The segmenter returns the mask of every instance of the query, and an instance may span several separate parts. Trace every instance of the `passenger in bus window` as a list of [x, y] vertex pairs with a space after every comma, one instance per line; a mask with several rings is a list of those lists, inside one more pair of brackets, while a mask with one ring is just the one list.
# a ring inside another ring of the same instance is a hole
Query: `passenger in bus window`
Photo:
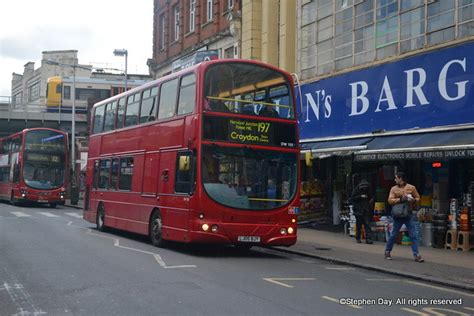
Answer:
[[255, 111], [255, 107], [254, 104], [250, 104], [246, 103], [248, 104], [243, 104], [243, 106], [241, 108], [241, 114], [250, 115], [256, 115]]
[[275, 106], [268, 104], [264, 104], [260, 111], [259, 112], [259, 116], [272, 117], [279, 117], [279, 113], [278, 112], [275, 108]]
[[208, 99], [208, 104], [207, 108], [209, 108], [213, 111], [225, 112], [229, 112], [229, 110], [225, 104], [223, 100], [212, 99]]

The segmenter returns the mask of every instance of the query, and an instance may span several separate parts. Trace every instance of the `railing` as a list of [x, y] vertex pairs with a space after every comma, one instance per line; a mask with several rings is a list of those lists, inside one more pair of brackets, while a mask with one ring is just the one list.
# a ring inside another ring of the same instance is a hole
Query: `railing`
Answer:
[[[71, 121], [71, 108], [67, 106], [63, 108], [58, 108], [57, 111], [48, 111], [48, 107], [46, 105], [46, 101], [44, 97], [32, 102], [24, 104], [17, 104], [15, 105], [11, 103], [11, 97], [0, 96], [0, 119], [13, 120], [39, 120], [44, 121], [44, 120], [61, 122], [62, 121]], [[87, 101], [81, 100], [76, 100], [76, 110], [75, 121], [80, 122], [87, 122], [87, 115], [83, 113], [87, 106]]]
[[9, 96], [0, 96], [0, 111], [8, 111], [11, 105], [11, 97]]

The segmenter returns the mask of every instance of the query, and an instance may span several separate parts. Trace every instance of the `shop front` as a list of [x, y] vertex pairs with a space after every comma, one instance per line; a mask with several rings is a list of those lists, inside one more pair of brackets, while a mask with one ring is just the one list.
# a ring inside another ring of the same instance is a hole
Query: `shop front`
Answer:
[[[471, 198], [474, 188], [474, 57], [470, 52], [474, 51], [474, 43], [470, 42], [425, 53], [360, 70], [356, 70], [302, 85], [301, 141], [303, 162], [302, 205], [303, 220], [332, 222], [335, 226], [350, 218], [349, 196], [352, 190], [361, 177], [370, 181], [375, 199], [373, 222], [374, 230], [382, 230], [390, 220], [390, 207], [386, 202], [390, 188], [394, 185], [394, 174], [399, 170], [407, 173], [410, 183], [416, 186], [421, 196], [418, 215], [420, 236], [424, 245], [445, 248], [447, 235], [458, 241], [461, 235], [462, 245], [449, 245], [455, 248], [474, 247], [471, 231], [474, 227]], [[384, 233], [379, 233], [378, 239], [384, 240]]]

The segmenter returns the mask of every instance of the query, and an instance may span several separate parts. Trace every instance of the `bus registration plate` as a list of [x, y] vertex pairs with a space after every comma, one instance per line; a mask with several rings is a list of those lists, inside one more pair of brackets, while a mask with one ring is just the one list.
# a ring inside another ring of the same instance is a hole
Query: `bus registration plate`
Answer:
[[241, 242], [260, 242], [260, 236], [238, 236], [238, 241]]

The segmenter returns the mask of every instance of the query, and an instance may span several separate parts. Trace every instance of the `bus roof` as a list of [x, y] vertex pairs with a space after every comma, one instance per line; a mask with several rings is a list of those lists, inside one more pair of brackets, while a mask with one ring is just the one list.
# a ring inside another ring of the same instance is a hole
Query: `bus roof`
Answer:
[[142, 85], [129, 90], [101, 101], [95, 104], [94, 108], [101, 105], [106, 104], [111, 102], [133, 94], [139, 91], [146, 89], [150, 87], [154, 87], [158, 83], [170, 80], [188, 73], [196, 72], [197, 69], [201, 69], [204, 71], [208, 68], [213, 65], [224, 63], [239, 63], [252, 64], [267, 68], [281, 73], [288, 77], [292, 83], [292, 78], [290, 74], [283, 70], [269, 64], [264, 63], [260, 61], [255, 60], [241, 59], [214, 59], [216, 60], [204, 61], [200, 63], [170, 74], [164, 76], [148, 82]]

